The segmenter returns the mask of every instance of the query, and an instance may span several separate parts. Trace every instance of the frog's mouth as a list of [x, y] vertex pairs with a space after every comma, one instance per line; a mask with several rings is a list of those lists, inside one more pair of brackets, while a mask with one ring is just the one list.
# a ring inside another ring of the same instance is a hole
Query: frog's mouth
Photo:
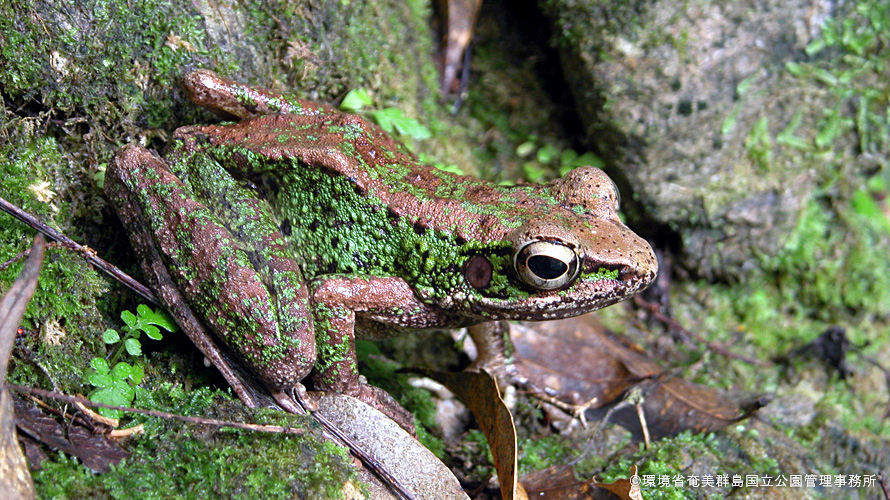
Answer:
[[616, 266], [600, 265], [591, 272], [583, 273], [575, 283], [563, 290], [538, 291], [525, 298], [508, 300], [486, 297], [480, 298], [473, 306], [474, 312], [486, 318], [504, 320], [548, 320], [572, 317], [603, 308], [626, 299], [642, 291], [654, 281], [656, 270], [648, 268], [638, 269], [628, 266]]

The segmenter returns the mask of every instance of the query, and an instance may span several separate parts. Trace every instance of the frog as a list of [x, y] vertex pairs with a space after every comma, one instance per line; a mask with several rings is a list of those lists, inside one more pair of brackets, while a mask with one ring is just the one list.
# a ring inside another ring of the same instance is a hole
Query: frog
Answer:
[[[282, 409], [300, 414], [316, 408], [307, 390], [343, 393], [376, 407], [408, 429], [413, 419], [388, 393], [368, 383], [357, 369], [355, 338], [377, 340], [417, 332], [468, 327], [473, 331], [502, 333], [504, 322], [515, 320], [543, 321], [577, 316], [629, 298], [652, 283], [659, 269], [651, 245], [621, 222], [618, 212], [620, 200], [615, 183], [599, 168], [584, 165], [546, 184], [522, 183], [508, 186], [445, 171], [423, 163], [403, 144], [363, 117], [298, 97], [237, 82], [203, 69], [186, 73], [181, 82], [187, 99], [230, 120], [215, 124], [178, 127], [162, 156], [136, 143], [118, 150], [106, 171], [105, 191], [128, 235], [146, 281], [188, 337], [220, 372], [247, 406], [257, 406], [259, 399], [248, 378], [258, 380]], [[497, 355], [482, 347], [481, 357]]]

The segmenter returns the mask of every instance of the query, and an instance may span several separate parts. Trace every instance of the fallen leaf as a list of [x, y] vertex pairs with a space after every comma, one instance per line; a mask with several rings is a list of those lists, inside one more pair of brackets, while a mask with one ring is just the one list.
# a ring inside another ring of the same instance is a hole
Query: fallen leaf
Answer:
[[475, 23], [483, 0], [440, 0], [438, 4], [440, 14], [443, 19], [443, 38], [442, 87], [444, 95], [456, 95], [459, 91], [459, 82], [457, 76], [464, 63], [464, 55], [471, 40]]
[[13, 400], [16, 416], [16, 425], [21, 433], [51, 448], [76, 457], [87, 467], [98, 473], [110, 472], [111, 468], [130, 454], [114, 441], [102, 435], [97, 435], [82, 425], [65, 423], [64, 425], [35, 406], [14, 395]]
[[610, 418], [641, 437], [644, 433], [637, 410], [629, 405], [618, 407], [621, 399], [633, 388], [638, 395], [650, 437], [654, 439], [673, 435], [688, 429], [698, 432], [712, 431], [746, 418], [769, 401], [769, 396], [754, 394], [731, 395], [712, 388], [678, 379], [665, 372], [642, 352], [608, 333], [591, 314], [575, 318], [538, 323], [523, 323], [512, 326], [511, 336], [516, 352], [516, 366], [520, 375], [528, 379], [530, 386], [538, 392], [552, 393], [559, 400], [572, 405], [581, 405], [595, 399], [590, 409], [602, 408], [599, 412], [585, 411], [590, 418], [601, 416], [609, 407], [616, 407]]
[[502, 400], [496, 381], [486, 370], [453, 373], [439, 372], [421, 372], [425, 375], [444, 385], [456, 395], [473, 413], [489, 444], [498, 475], [503, 500], [521, 500], [529, 498], [517, 480], [517, 439], [512, 415]]
[[595, 486], [592, 480], [582, 481], [576, 479], [572, 467], [565, 465], [551, 467], [525, 475], [521, 479], [521, 483], [525, 486], [530, 498], [537, 500], [614, 500], [615, 495], [607, 489]]
[[594, 482], [597, 487], [603, 488], [619, 496], [620, 500], [644, 500], [639, 485], [639, 478], [636, 465], [632, 465], [629, 474], [629, 479], [619, 479], [611, 483], [606, 483]]
[[[467, 496], [449, 468], [431, 452], [396, 423], [381, 412], [358, 400], [342, 394], [326, 393], [319, 396], [319, 409], [315, 412], [331, 423], [380, 468], [385, 471], [407, 491], [419, 499], [468, 500]], [[366, 468], [362, 468], [359, 473], [371, 490], [371, 498], [377, 500], [396, 499], [391, 490]]]

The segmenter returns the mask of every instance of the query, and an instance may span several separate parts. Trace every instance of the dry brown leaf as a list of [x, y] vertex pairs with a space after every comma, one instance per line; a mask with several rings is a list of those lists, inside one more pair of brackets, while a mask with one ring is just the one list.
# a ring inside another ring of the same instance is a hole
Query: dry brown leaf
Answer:
[[576, 479], [572, 467], [565, 465], [559, 465], [531, 473], [521, 478], [521, 482], [529, 493], [531, 498], [538, 500], [614, 500], [615, 495], [608, 490], [594, 485], [592, 480], [586, 481], [580, 481]]
[[594, 483], [597, 487], [605, 489], [619, 496], [620, 500], [644, 500], [639, 484], [639, 478], [637, 475], [637, 466], [632, 464], [629, 474], [629, 479], [619, 479], [611, 483], [604, 483], [596, 482]]
[[473, 413], [490, 446], [498, 476], [503, 500], [523, 500], [528, 498], [522, 485], [518, 484], [516, 475], [517, 469], [517, 439], [512, 415], [501, 398], [496, 381], [486, 370], [451, 373], [441, 372], [424, 372], [425, 375], [444, 385], [456, 395]]
[[[419, 499], [468, 500], [467, 496], [449, 468], [431, 452], [396, 423], [381, 412], [358, 400], [342, 394], [325, 393], [320, 395], [318, 413], [336, 427], [378, 467], [386, 472], [407, 492]], [[371, 490], [371, 498], [379, 500], [401, 498], [393, 496], [391, 490], [370, 473], [366, 466], [358, 470], [362, 478]]]
[[[520, 374], [528, 379], [531, 386], [539, 390], [546, 388], [554, 392], [558, 400], [577, 406], [596, 398], [595, 408], [616, 404], [633, 387], [641, 397], [641, 405], [650, 436], [655, 439], [676, 434], [688, 428], [696, 432], [712, 431], [746, 418], [770, 400], [764, 394], [732, 396], [718, 390], [670, 376], [638, 349], [632, 347], [608, 333], [591, 314], [576, 318], [540, 323], [524, 323], [513, 326], [512, 337], [516, 353], [516, 366]], [[639, 435], [644, 434], [636, 408], [627, 407], [616, 411], [610, 418]]]
[[616, 400], [628, 389], [645, 378], [655, 376], [662, 371], [658, 366], [648, 361], [640, 354], [627, 348], [605, 334], [603, 328], [587, 322], [595, 320], [589, 315], [582, 320], [577, 318], [539, 323], [523, 323], [519, 325], [511, 325], [511, 336], [516, 352], [516, 364], [520, 374], [528, 379], [533, 387], [545, 387], [555, 392], [557, 398], [568, 403], [579, 405], [596, 398], [596, 407], [603, 406]]
[[96, 472], [101, 473], [109, 472], [113, 467], [130, 454], [114, 441], [103, 435], [97, 435], [76, 422], [69, 425], [66, 421], [64, 425], [51, 416], [44, 413], [37, 407], [21, 399], [18, 395], [13, 395], [13, 401], [15, 406], [16, 424], [19, 431], [53, 449], [78, 457], [85, 466]]

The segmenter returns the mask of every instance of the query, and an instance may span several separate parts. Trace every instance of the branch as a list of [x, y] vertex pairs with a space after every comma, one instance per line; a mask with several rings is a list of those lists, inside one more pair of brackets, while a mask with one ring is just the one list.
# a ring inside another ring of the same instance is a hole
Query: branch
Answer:
[[146, 300], [157, 306], [164, 307], [151, 291], [145, 286], [125, 273], [117, 267], [98, 257], [93, 249], [85, 245], [81, 245], [54, 229], [50, 227], [35, 217], [0, 197], [0, 209], [11, 215], [20, 221], [43, 234], [47, 237], [78, 253], [87, 260], [90, 264], [109, 275], [141, 296]]

